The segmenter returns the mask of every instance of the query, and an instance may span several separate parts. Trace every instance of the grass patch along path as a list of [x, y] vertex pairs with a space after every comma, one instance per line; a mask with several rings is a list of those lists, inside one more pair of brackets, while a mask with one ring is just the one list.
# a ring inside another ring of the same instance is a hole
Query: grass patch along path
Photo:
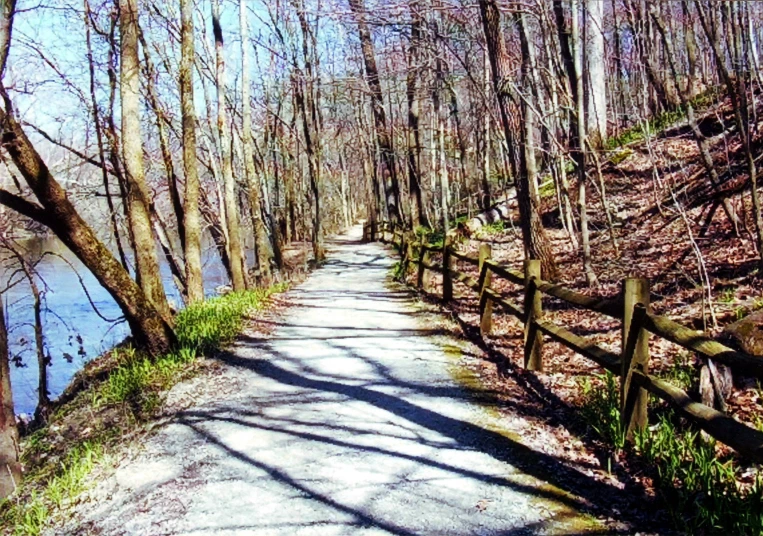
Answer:
[[[388, 273], [394, 262], [388, 250], [377, 244], [360, 244], [360, 229], [330, 244], [327, 262], [302, 283], [280, 298], [292, 304], [282, 315], [259, 320], [260, 331], [247, 331], [217, 357], [221, 365], [214, 374], [177, 385], [170, 397], [189, 399], [107, 478], [82, 495], [64, 532], [75, 534], [311, 535], [392, 534], [613, 534], [615, 524], [601, 525], [596, 519], [618, 517], [612, 505], [622, 498], [623, 492], [559, 461], [555, 456], [523, 445], [520, 438], [503, 430], [474, 386], [459, 385], [453, 378], [455, 340], [420, 317], [409, 292], [390, 283]], [[625, 519], [620, 530], [630, 530]]]

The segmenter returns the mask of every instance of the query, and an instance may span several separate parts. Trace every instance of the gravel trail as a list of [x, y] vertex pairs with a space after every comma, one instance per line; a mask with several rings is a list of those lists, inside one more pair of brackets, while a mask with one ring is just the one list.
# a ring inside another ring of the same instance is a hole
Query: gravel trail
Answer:
[[265, 338], [246, 334], [219, 358], [224, 364], [220, 377], [201, 388], [206, 390], [189, 409], [179, 412], [141, 445], [140, 453], [123, 462], [112, 476], [101, 482], [76, 512], [76, 531], [82, 534], [179, 535], [352, 535], [356, 534], [495, 535], [600, 533], [593, 518], [582, 513], [586, 501], [574, 492], [581, 475], [555, 462], [553, 457], [531, 451], [500, 430], [493, 415], [470, 400], [469, 394], [452, 379], [453, 356], [443, 350], [441, 338], [417, 316], [410, 293], [390, 285], [386, 277], [393, 261], [382, 245], [359, 243], [357, 230], [331, 244], [327, 263], [286, 296], [294, 304], [278, 321], [273, 333]]

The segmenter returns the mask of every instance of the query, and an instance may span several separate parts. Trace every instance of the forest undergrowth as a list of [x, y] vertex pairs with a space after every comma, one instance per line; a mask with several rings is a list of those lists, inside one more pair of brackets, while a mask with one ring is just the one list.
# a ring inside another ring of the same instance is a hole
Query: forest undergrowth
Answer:
[[[561, 221], [553, 182], [540, 191], [543, 219], [559, 268], [558, 282], [587, 294], [614, 298], [626, 277], [649, 278], [653, 311], [717, 337], [725, 326], [762, 308], [763, 273], [759, 271], [752, 221], [743, 220], [738, 235], [709, 189], [696, 144], [680, 111], [635, 127], [611, 141], [603, 152], [600, 177], [591, 180], [588, 216], [592, 232], [593, 263], [599, 283], [594, 287], [587, 286], [579, 248], [573, 247]], [[493, 332], [482, 341], [498, 365], [482, 364], [476, 371], [487, 385], [503, 392], [514, 408], [522, 408], [526, 416], [551, 425], [559, 434], [555, 440], [544, 437], [542, 442], [568, 463], [598, 466], [594, 478], [619, 481], [621, 486], [643, 489], [662, 504], [664, 520], [679, 531], [694, 534], [763, 534], [762, 484], [760, 466], [741, 459], [725, 445], [713, 443], [662, 404], [651, 401], [650, 427], [627, 443], [619, 424], [619, 380], [604, 374], [596, 364], [549, 340], [544, 347], [544, 372], [522, 371], [523, 325], [496, 307]], [[741, 147], [733, 134], [730, 103], [707, 94], [695, 103], [701, 110], [699, 125], [707, 134], [723, 182], [720, 188], [739, 215], [751, 213], [748, 179], [743, 170]], [[614, 352], [620, 352], [621, 322], [587, 311], [576, 309], [552, 298], [543, 297], [544, 317]], [[683, 388], [695, 399], [699, 399], [700, 358], [665, 340], [650, 337], [650, 372]], [[523, 250], [518, 221], [505, 220], [484, 226], [469, 236], [454, 234], [460, 250], [476, 258], [480, 244], [490, 243], [494, 260], [521, 271]], [[727, 403], [727, 413], [763, 431], [763, 392], [755, 380], [737, 376]], [[478, 297], [456, 283], [452, 312], [470, 338], [479, 338]], [[494, 277], [492, 286], [522, 304], [524, 289]], [[458, 261], [455, 269], [477, 277], [476, 268]], [[421, 229], [432, 240], [442, 243], [442, 234]], [[441, 279], [434, 277], [431, 291], [437, 296]], [[527, 430], [530, 441], [536, 432]]]

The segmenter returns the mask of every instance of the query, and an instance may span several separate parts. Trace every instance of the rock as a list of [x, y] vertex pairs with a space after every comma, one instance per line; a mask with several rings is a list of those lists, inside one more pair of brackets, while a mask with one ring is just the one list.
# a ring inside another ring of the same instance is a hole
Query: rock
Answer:
[[233, 292], [233, 288], [231, 286], [227, 285], [221, 285], [215, 288], [215, 293], [221, 296], [223, 296], [229, 294]]
[[763, 357], [763, 310], [753, 313], [723, 329], [722, 338], [733, 346], [744, 352], [754, 356]]

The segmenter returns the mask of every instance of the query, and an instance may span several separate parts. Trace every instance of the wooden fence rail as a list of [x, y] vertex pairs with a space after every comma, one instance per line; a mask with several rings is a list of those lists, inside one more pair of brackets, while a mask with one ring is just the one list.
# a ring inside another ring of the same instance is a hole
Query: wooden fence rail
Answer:
[[[542, 344], [545, 336], [588, 358], [620, 378], [622, 424], [629, 437], [636, 428], [647, 426], [647, 392], [651, 393], [668, 403], [710, 435], [755, 461], [763, 462], [763, 433], [712, 408], [694, 401], [682, 390], [663, 380], [649, 374], [649, 335], [656, 335], [707, 358], [727, 365], [734, 370], [763, 379], [763, 360], [730, 348], [698, 331], [690, 329], [665, 317], [653, 314], [649, 309], [649, 281], [642, 279], [628, 279], [624, 281], [619, 299], [609, 299], [593, 297], [541, 280], [540, 261], [526, 260], [523, 272], [515, 271], [492, 260], [489, 246], [482, 246], [478, 258], [470, 257], [448, 246], [436, 247], [397, 226], [385, 222], [379, 225], [380, 239], [397, 247], [402, 259], [401, 264], [405, 274], [411, 264], [417, 265], [417, 286], [428, 292], [430, 288], [428, 272], [443, 274], [442, 298], [446, 303], [452, 299], [453, 283], [458, 282], [475, 292], [479, 298], [480, 332], [488, 335], [492, 328], [493, 305], [497, 305], [524, 323], [524, 365], [530, 370], [543, 370]], [[577, 307], [599, 313], [622, 321], [620, 354], [607, 350], [561, 326], [543, 318], [543, 295], [550, 296]], [[524, 288], [524, 303], [520, 306], [491, 287], [494, 275]], [[480, 272], [478, 280], [453, 268], [455, 260], [476, 266]], [[432, 261], [433, 254], [442, 254], [442, 264], [438, 265]]]

